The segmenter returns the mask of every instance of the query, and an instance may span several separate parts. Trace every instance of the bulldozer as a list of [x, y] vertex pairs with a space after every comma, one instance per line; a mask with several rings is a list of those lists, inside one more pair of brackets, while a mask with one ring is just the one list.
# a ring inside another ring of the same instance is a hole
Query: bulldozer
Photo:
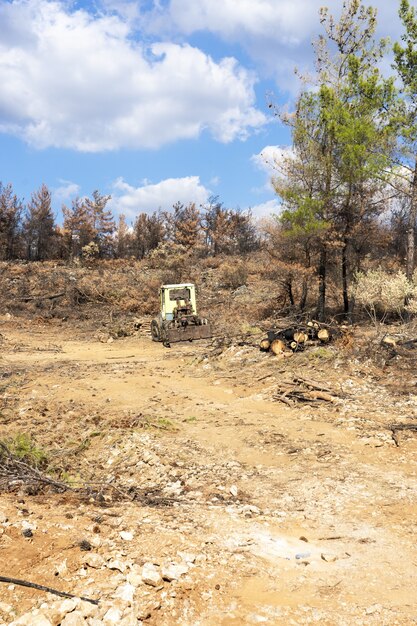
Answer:
[[195, 285], [191, 283], [184, 283], [182, 284], [170, 284], [162, 285], [159, 290], [160, 310], [158, 315], [151, 323], [151, 335], [153, 341], [161, 342], [168, 347], [173, 342], [190, 341], [197, 339], [206, 339], [212, 336], [211, 327], [208, 320], [199, 316], [197, 310]]

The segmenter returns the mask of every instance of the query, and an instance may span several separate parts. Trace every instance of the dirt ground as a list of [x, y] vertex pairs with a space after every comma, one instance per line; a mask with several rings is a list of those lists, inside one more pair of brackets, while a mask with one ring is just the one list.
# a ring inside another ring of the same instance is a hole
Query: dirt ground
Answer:
[[[248, 345], [235, 345], [215, 352], [207, 342], [178, 344], [169, 349], [152, 342], [146, 332], [106, 343], [86, 329], [39, 321], [21, 321], [7, 316], [0, 321], [1, 440], [26, 432], [48, 453], [49, 470], [75, 488], [82, 483], [97, 485], [90, 498], [80, 497], [77, 492], [29, 494], [22, 488], [0, 495], [0, 575], [22, 579], [100, 601], [98, 606], [76, 601], [68, 612], [55, 595], [17, 585], [0, 583], [0, 624], [148, 624], [152, 626], [233, 626], [250, 624], [395, 625], [417, 624], [417, 597], [414, 589], [417, 572], [417, 434], [404, 430], [394, 440], [389, 424], [417, 420], [417, 373], [401, 373], [393, 364], [383, 368], [341, 353], [335, 348], [315, 348], [282, 360]], [[279, 381], [301, 376], [326, 385], [334, 392], [335, 402], [294, 403], [290, 406], [273, 399]], [[146, 582], [144, 566], [156, 576], [152, 583]]]

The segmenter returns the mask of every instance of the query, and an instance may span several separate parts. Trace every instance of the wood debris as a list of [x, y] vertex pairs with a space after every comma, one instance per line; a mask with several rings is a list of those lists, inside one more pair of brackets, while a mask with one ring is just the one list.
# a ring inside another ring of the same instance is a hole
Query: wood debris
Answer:
[[337, 403], [341, 395], [317, 382], [299, 377], [294, 377], [289, 381], [280, 381], [276, 392], [273, 396], [273, 400], [281, 401], [289, 406], [293, 406], [295, 402], [322, 402]]

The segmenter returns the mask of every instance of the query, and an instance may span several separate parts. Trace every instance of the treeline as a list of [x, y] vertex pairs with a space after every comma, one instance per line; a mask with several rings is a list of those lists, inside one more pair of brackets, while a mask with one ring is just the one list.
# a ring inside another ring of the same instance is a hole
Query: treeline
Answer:
[[[416, 283], [415, 266], [417, 200], [417, 13], [408, 0], [399, 1], [399, 15], [403, 25], [402, 40], [391, 46], [390, 42], [376, 39], [377, 14], [374, 8], [365, 6], [358, 0], [347, 0], [343, 4], [340, 19], [335, 19], [325, 7], [319, 12], [323, 31], [314, 44], [316, 76], [303, 79], [294, 111], [290, 114], [283, 112], [272, 102], [270, 106], [292, 133], [292, 149], [284, 152], [275, 162], [276, 174], [273, 182], [283, 207], [275, 237], [279, 260], [289, 263], [287, 287], [293, 301], [292, 290], [295, 278], [304, 284], [298, 295], [300, 308], [304, 306], [311, 275], [317, 287], [317, 317], [323, 320], [330, 285], [337, 285], [342, 296], [344, 313], [348, 316], [354, 305], [352, 282], [361, 270], [371, 267], [372, 259], [382, 261], [386, 269], [395, 270], [402, 266], [409, 283]], [[391, 63], [393, 73], [387, 77], [386, 68]]]
[[123, 214], [116, 220], [108, 206], [111, 197], [94, 190], [91, 198], [76, 198], [70, 207], [62, 206], [63, 220], [62, 226], [56, 223], [51, 204], [51, 192], [44, 183], [26, 205], [14, 194], [12, 186], [0, 184], [0, 260], [7, 261], [16, 260], [41, 261], [54, 259], [99, 258], [103, 259], [132, 257], [142, 259], [164, 242], [176, 244], [201, 256], [224, 254], [244, 254], [256, 249], [260, 243], [250, 213], [224, 207], [217, 197], [213, 197], [206, 206], [198, 208], [193, 202], [188, 204], [176, 203], [172, 210], [138, 214], [133, 224], [128, 224]]

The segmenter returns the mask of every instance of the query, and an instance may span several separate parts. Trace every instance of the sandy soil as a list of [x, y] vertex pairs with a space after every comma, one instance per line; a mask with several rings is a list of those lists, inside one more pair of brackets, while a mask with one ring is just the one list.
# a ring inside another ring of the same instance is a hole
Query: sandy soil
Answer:
[[[404, 388], [395, 369], [382, 369], [318, 350], [281, 361], [250, 346], [234, 346], [213, 354], [207, 343], [179, 344], [167, 349], [139, 335], [104, 344], [87, 331], [37, 323], [17, 323], [14, 319], [1, 321], [0, 389], [2, 394], [1, 439], [29, 432], [71, 486], [85, 482], [115, 485], [114, 498], [108, 488], [102, 501], [81, 499], [74, 493], [28, 495], [23, 489], [0, 496], [0, 575], [33, 581], [60, 590], [100, 600], [99, 606], [83, 610], [82, 623], [227, 626], [249, 624], [417, 624], [415, 533], [417, 529], [417, 434], [405, 431], [399, 434], [397, 446], [388, 427], [391, 422], [409, 422], [417, 418], [416, 380], [411, 377]], [[33, 610], [33, 622], [43, 613], [55, 624], [51, 611], [58, 598], [40, 591], [0, 583], [0, 624], [9, 624]], [[330, 386], [338, 397], [336, 403], [297, 404], [291, 407], [272, 399], [279, 380], [298, 374]], [[147, 585], [142, 575], [145, 562], [159, 572], [169, 565], [181, 566], [173, 580]], [[110, 608], [119, 610], [119, 619], [111, 622]], [[90, 542], [90, 551], [79, 549], [82, 539]], [[32, 538], [21, 534], [30, 527]], [[127, 496], [141, 493], [133, 502]]]

